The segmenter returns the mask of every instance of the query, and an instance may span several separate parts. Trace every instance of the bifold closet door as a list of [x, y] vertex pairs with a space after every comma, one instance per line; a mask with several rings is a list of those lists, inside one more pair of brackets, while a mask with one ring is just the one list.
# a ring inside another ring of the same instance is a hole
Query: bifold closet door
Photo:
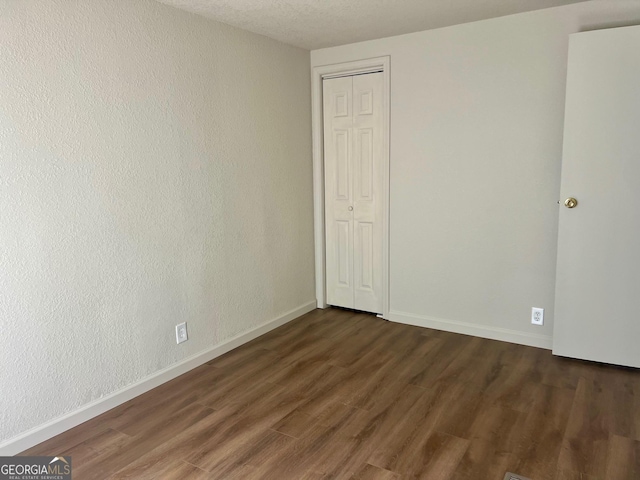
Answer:
[[382, 191], [383, 105], [382, 91], [383, 73], [374, 73], [323, 80], [325, 202], [327, 304], [378, 313], [382, 311], [382, 208], [381, 195]]

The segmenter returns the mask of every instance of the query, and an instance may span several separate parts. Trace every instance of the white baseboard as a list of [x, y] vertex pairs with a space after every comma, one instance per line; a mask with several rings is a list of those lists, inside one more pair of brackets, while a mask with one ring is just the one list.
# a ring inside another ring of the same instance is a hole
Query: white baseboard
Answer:
[[316, 308], [316, 300], [296, 308], [207, 350], [187, 358], [177, 363], [148, 376], [133, 384], [87, 404], [78, 409], [25, 432], [0, 444], [0, 456], [9, 456], [17, 454], [103, 413], [136, 397], [242, 345]]
[[397, 311], [389, 311], [389, 321], [428, 328], [469, 335], [496, 340], [504, 341], [524, 345], [547, 349], [552, 349], [552, 336], [525, 332], [497, 327], [473, 324], [459, 321], [443, 319], [432, 317]]

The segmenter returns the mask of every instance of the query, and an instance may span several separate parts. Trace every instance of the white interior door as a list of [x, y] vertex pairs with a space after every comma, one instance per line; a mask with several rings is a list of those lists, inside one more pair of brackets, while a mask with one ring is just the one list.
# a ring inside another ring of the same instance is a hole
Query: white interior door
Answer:
[[382, 199], [383, 97], [383, 73], [374, 73], [323, 80], [325, 194], [327, 304], [378, 313], [382, 313]]
[[[636, 304], [640, 291], [640, 27], [626, 27], [574, 34], [570, 41], [564, 138], [553, 350], [554, 354], [640, 368], [640, 315]], [[579, 203], [573, 208], [566, 208], [563, 203], [568, 197], [575, 197]]]

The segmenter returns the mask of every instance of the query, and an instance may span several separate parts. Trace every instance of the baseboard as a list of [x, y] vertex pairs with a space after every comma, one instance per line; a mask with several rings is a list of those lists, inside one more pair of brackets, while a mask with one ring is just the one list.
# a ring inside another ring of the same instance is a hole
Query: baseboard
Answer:
[[397, 311], [389, 311], [389, 321], [428, 328], [469, 335], [496, 340], [547, 349], [552, 349], [552, 336], [537, 334], [502, 328], [444, 319]]
[[25, 432], [0, 444], [0, 456], [8, 456], [17, 454], [78, 425], [138, 396], [244, 344], [316, 308], [315, 300], [287, 312], [250, 330], [228, 340], [207, 350], [192, 356], [144, 378], [137, 382], [83, 406], [78, 409]]

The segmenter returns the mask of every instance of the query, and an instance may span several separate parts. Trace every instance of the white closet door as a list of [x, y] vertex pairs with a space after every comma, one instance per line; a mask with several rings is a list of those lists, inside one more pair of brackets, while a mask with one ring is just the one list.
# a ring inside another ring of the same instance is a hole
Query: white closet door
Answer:
[[382, 95], [383, 73], [369, 74], [323, 80], [324, 112], [325, 215], [327, 298], [328, 304], [378, 313], [382, 312], [382, 188], [383, 106]]
[[561, 190], [561, 203], [575, 196], [576, 205], [570, 202], [560, 206], [559, 232], [553, 350], [553, 354], [640, 368], [640, 320], [638, 314], [638, 296], [640, 289], [640, 134], [640, 25], [580, 33], [571, 36], [569, 52]]
[[383, 109], [382, 93], [383, 79], [382, 73], [353, 76], [353, 162], [354, 172], [353, 177], [354, 263], [354, 288], [355, 308], [359, 310], [382, 313], [382, 204], [381, 199], [382, 185]]
[[352, 76], [327, 80], [323, 81], [324, 117], [324, 155], [325, 177], [325, 213], [327, 300], [329, 304], [354, 309], [353, 250], [353, 210], [352, 161], [353, 111], [352, 99], [353, 81]]

